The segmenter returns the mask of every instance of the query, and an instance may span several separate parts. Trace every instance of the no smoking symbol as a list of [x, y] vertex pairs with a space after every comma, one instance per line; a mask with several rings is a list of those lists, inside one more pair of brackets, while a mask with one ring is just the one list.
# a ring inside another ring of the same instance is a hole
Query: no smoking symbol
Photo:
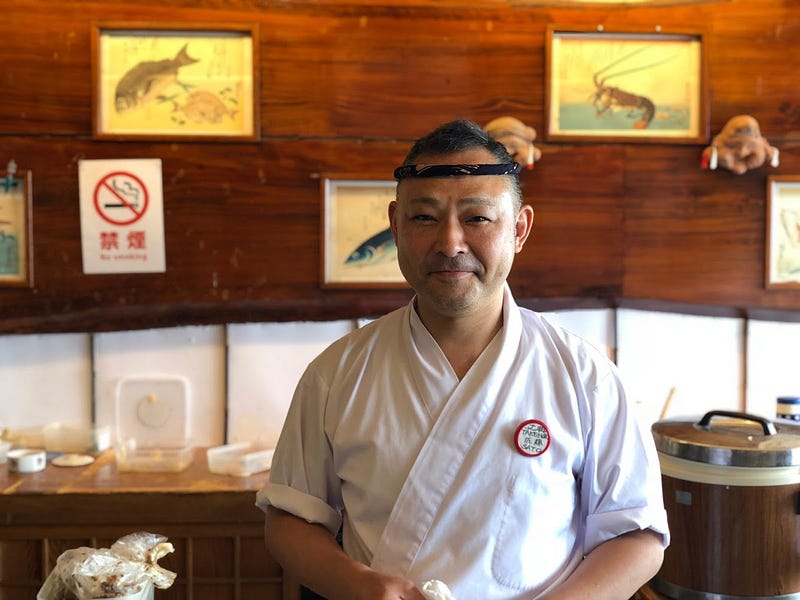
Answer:
[[132, 173], [117, 171], [108, 174], [99, 180], [94, 190], [94, 205], [100, 217], [107, 222], [116, 225], [129, 225], [136, 222], [145, 214], [149, 200], [147, 190], [143, 182]]

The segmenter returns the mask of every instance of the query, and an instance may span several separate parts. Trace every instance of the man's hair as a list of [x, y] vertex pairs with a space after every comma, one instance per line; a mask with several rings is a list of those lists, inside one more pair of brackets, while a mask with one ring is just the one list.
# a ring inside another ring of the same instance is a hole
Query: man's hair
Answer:
[[[514, 161], [503, 144], [495, 140], [482, 128], [474, 122], [464, 119], [457, 119], [442, 125], [416, 141], [409, 151], [402, 165], [414, 165], [422, 154], [453, 154], [477, 148], [487, 150], [496, 158], [498, 163], [509, 163]], [[515, 209], [520, 210], [523, 200], [518, 174], [501, 175], [510, 179], [511, 190], [515, 197]]]

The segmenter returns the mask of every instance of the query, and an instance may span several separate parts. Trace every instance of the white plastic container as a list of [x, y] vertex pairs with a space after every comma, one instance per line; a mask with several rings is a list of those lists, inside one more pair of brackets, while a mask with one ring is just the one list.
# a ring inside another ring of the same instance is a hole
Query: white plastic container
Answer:
[[11, 472], [24, 473], [32, 473], [44, 470], [47, 462], [46, 457], [46, 453], [44, 449], [33, 449], [26, 448], [7, 451], [7, 459], [9, 463], [9, 469]]
[[247, 476], [268, 470], [271, 466], [274, 449], [255, 449], [251, 443], [237, 443], [208, 448], [207, 453], [208, 468], [212, 473], [241, 476]]
[[190, 393], [189, 382], [182, 376], [168, 377], [126, 377], [118, 382], [116, 390], [116, 437], [114, 446], [118, 469], [125, 471], [177, 472], [187, 468], [193, 460], [194, 450], [190, 442]]

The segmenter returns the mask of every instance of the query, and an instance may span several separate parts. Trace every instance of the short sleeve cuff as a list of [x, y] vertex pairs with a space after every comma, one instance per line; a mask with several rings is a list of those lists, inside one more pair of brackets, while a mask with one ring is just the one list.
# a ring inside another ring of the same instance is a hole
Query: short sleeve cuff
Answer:
[[590, 515], [587, 520], [584, 547], [584, 554], [588, 555], [594, 548], [607, 541], [630, 531], [650, 529], [661, 535], [664, 548], [668, 546], [670, 539], [666, 512], [663, 508], [643, 507], [637, 507], [612, 512]]
[[256, 505], [266, 512], [267, 506], [273, 506], [305, 520], [310, 523], [320, 524], [330, 531], [332, 535], [336, 535], [341, 525], [341, 515], [320, 499], [304, 493], [285, 485], [272, 483], [268, 483], [257, 493]]

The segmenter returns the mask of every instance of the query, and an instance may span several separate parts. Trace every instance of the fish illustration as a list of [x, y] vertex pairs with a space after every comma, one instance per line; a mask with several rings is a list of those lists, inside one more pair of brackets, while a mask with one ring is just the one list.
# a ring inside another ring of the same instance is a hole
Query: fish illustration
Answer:
[[115, 95], [115, 106], [118, 113], [122, 113], [133, 108], [140, 106], [162, 95], [163, 91], [177, 81], [178, 70], [183, 67], [199, 61], [190, 57], [187, 50], [188, 42], [180, 50], [174, 58], [155, 61], [144, 61], [140, 62], [127, 71], [117, 84]]
[[0, 274], [18, 274], [20, 265], [19, 260], [19, 246], [16, 236], [12, 235], [8, 235], [0, 231]]
[[379, 264], [391, 260], [396, 259], [397, 254], [397, 250], [390, 227], [372, 236], [359, 245], [348, 257], [344, 263], [351, 266], [362, 266]]
[[204, 90], [198, 90], [189, 94], [185, 103], [181, 106], [176, 102], [173, 112], [178, 111], [182, 112], [187, 118], [196, 123], [218, 123], [222, 121], [223, 117], [228, 117], [233, 118], [237, 111], [228, 108], [224, 103], [220, 97], [211, 92]]

